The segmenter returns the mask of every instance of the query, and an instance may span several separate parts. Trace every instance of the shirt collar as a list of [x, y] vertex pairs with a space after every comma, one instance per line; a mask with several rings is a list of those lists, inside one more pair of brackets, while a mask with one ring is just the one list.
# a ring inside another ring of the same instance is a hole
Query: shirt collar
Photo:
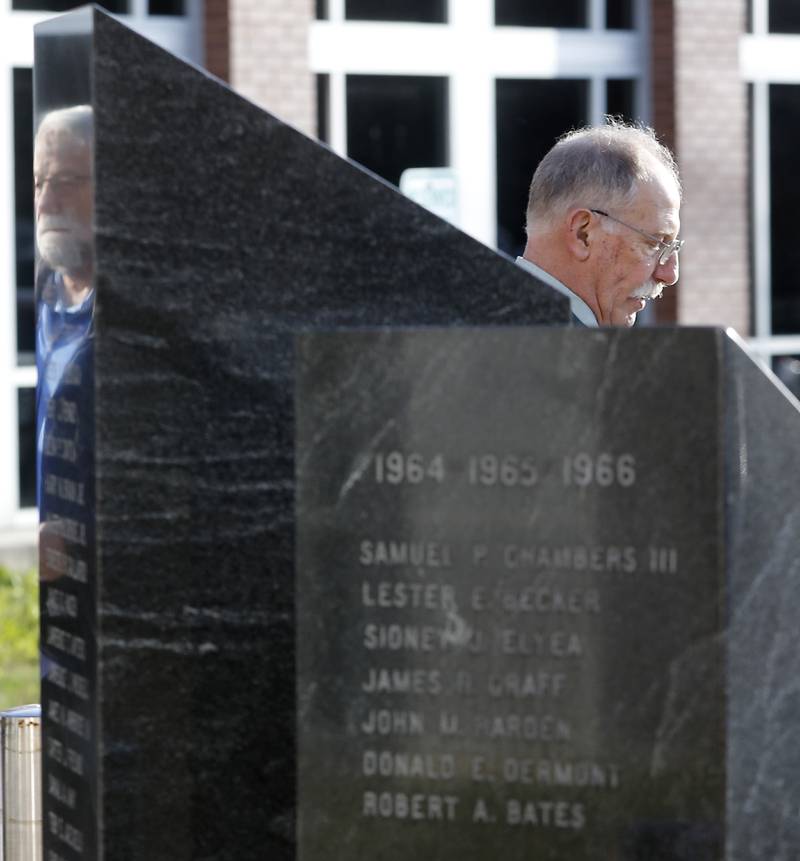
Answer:
[[84, 312], [92, 306], [94, 298], [94, 289], [90, 290], [86, 297], [79, 303], [69, 306], [65, 305], [63, 299], [64, 291], [63, 278], [60, 272], [54, 272], [54, 282], [57, 297], [54, 306], [54, 310], [60, 314], [76, 314]]
[[523, 257], [517, 257], [515, 263], [569, 299], [571, 312], [582, 324], [588, 327], [598, 328], [598, 323], [594, 314], [587, 304], [575, 293], [549, 273], [533, 262]]

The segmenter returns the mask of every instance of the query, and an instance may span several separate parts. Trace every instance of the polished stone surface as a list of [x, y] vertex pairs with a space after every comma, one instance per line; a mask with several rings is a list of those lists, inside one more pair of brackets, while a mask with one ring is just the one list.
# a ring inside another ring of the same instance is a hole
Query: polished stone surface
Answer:
[[[35, 108], [36, 114], [35, 165], [38, 250], [40, 233], [45, 256], [36, 260], [36, 357], [38, 378], [36, 403], [37, 499], [40, 520], [39, 539], [41, 687], [42, 715], [44, 857], [54, 860], [98, 857], [97, 829], [98, 809], [96, 704], [98, 700], [97, 637], [97, 556], [94, 463], [94, 291], [73, 304], [60, 265], [69, 260], [68, 269], [90, 283], [93, 254], [92, 242], [73, 243], [74, 237], [91, 233], [92, 115], [86, 108], [91, 102], [92, 11], [87, 8], [71, 15], [66, 33], [57, 21], [39, 27], [36, 38]], [[60, 110], [73, 109], [72, 122]], [[79, 124], [74, 117], [75, 108], [84, 118]]]
[[[45, 756], [45, 778], [61, 781], [45, 799], [50, 858], [195, 859], [294, 858], [295, 802], [293, 332], [311, 327], [567, 323], [567, 302], [514, 265], [404, 198], [400, 193], [99, 12], [82, 12], [47, 25], [38, 32], [37, 56], [48, 60], [37, 72], [37, 113], [90, 98], [65, 86], [71, 80], [91, 81], [95, 126], [95, 302], [92, 335], [95, 380], [83, 380], [94, 394], [95, 544], [86, 584], [59, 578], [49, 589], [89, 630], [88, 658], [59, 657], [42, 693], [55, 746]], [[54, 47], [53, 39], [70, 38], [89, 21], [89, 53]], [[67, 538], [66, 555], [76, 561], [86, 550]], [[81, 681], [69, 675], [80, 662]], [[78, 642], [58, 636], [66, 649]], [[45, 617], [44, 638], [54, 636]]]
[[298, 349], [297, 434], [299, 781], [299, 858], [314, 861], [334, 857], [479, 861], [499, 851], [504, 859], [621, 858], [721, 858], [725, 830], [726, 738], [724, 655], [726, 547], [723, 541], [720, 334], [712, 331], [521, 330], [306, 334]]
[[729, 631], [727, 655], [728, 667], [728, 832], [735, 859], [769, 858], [789, 861], [797, 856], [800, 842], [800, 646], [797, 621], [800, 610], [800, 447], [798, 443], [800, 405], [774, 377], [768, 377], [736, 342], [724, 342], [726, 409], [725, 418], [725, 530], [727, 554]]
[[[800, 493], [797, 486], [800, 406], [731, 336], [705, 331], [550, 331], [311, 334], [301, 339], [298, 395], [299, 689], [302, 718], [298, 747], [300, 856], [308, 861], [333, 855], [483, 859], [502, 847], [503, 857], [654, 859], [794, 859], [800, 842], [800, 698], [797, 691], [800, 647]], [[546, 589], [576, 589], [584, 603], [554, 605]], [[578, 765], [588, 763], [591, 787], [578, 784]]]

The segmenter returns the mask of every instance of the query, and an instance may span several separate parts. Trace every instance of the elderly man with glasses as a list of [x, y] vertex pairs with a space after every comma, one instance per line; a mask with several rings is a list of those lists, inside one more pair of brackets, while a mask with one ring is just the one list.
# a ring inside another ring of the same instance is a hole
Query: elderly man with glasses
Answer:
[[652, 129], [610, 121], [605, 125], [572, 131], [561, 138], [539, 164], [532, 179], [527, 212], [527, 245], [517, 263], [569, 298], [575, 322], [588, 326], [632, 326], [648, 300], [659, 297], [665, 288], [678, 280], [678, 255], [684, 240], [678, 239], [681, 190], [677, 167], [670, 151], [658, 142]]
[[42, 119], [34, 142], [34, 201], [36, 225], [37, 275], [37, 491], [40, 519], [40, 579], [53, 580], [66, 575], [70, 565], [85, 563], [91, 541], [90, 512], [93, 504], [94, 420], [93, 395], [94, 244], [93, 239], [94, 187], [94, 116], [91, 106], [81, 105], [53, 110]]

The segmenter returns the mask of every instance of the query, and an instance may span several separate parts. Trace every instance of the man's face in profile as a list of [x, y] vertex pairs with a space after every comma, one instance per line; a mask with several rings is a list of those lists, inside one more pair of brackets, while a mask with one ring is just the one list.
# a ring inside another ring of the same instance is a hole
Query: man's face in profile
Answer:
[[93, 210], [92, 157], [90, 145], [71, 132], [62, 128], [45, 126], [37, 135], [34, 158], [36, 241], [42, 260], [52, 268], [67, 274], [81, 274], [90, 266]]

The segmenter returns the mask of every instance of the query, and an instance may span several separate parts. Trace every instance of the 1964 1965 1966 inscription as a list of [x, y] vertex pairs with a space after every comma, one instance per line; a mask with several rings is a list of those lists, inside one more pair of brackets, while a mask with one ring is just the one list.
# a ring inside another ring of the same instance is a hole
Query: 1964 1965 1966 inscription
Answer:
[[559, 460], [541, 462], [533, 454], [501, 453], [478, 453], [455, 459], [440, 453], [426, 453], [395, 450], [387, 452], [377, 452], [372, 457], [371, 477], [377, 484], [398, 485], [406, 484], [415, 485], [426, 483], [441, 484], [450, 478], [465, 477], [468, 484], [477, 487], [491, 487], [496, 486], [529, 488], [555, 473], [564, 486], [632, 487], [636, 481], [636, 457], [631, 453], [600, 452], [596, 454], [583, 451], [564, 454]]

